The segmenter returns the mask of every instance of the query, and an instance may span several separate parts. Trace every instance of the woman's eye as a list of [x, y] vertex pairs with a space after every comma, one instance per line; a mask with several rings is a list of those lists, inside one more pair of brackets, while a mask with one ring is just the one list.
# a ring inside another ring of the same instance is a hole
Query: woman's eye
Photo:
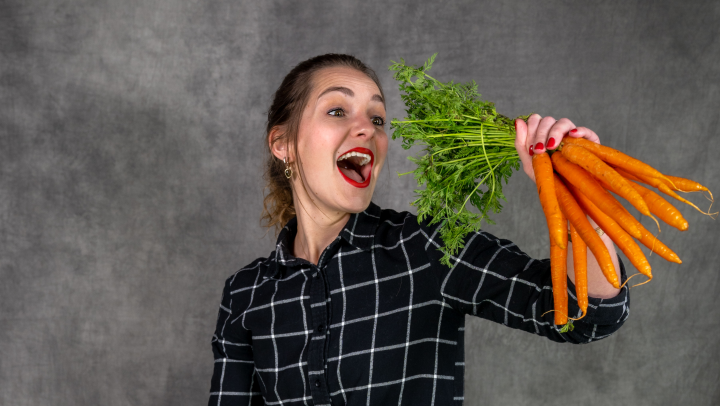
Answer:
[[345, 115], [345, 114], [344, 110], [340, 108], [336, 108], [329, 111], [328, 114], [333, 116], [340, 117], [344, 117]]
[[373, 124], [376, 125], [381, 126], [385, 124], [385, 122], [383, 118], [379, 117], [374, 117], [372, 120]]

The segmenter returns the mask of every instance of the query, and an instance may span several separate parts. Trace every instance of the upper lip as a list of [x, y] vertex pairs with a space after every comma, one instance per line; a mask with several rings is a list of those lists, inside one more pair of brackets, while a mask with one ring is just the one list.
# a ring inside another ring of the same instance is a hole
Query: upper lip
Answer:
[[374, 161], [374, 155], [372, 151], [370, 149], [361, 147], [355, 147], [340, 154], [338, 157], [339, 158], [348, 153], [353, 152], [357, 152], [365, 154], [368, 154], [370, 157], [370, 163], [372, 164]]

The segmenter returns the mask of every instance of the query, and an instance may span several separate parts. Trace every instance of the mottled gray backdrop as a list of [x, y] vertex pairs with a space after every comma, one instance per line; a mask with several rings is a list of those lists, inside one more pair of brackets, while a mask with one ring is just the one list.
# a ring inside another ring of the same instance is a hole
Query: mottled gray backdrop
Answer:
[[[213, 363], [210, 344], [224, 279], [256, 257], [269, 255], [275, 238], [259, 226], [263, 187], [261, 178], [265, 112], [284, 74], [303, 59], [326, 52], [353, 53], [378, 71], [387, 93], [389, 117], [403, 117], [403, 107], [387, 66], [399, 57], [416, 64], [438, 51], [434, 75], [443, 80], [477, 80], [484, 98], [495, 101], [500, 112], [513, 116], [531, 112], [569, 118], [596, 131], [605, 143], [637, 156], [669, 173], [698, 179], [720, 195], [720, 2], [566, 1], [478, 1], [446, 2], [426, 0], [331, 2], [205, 0], [91, 1], [0, 0], [0, 405], [194, 405], [206, 403]], [[651, 256], [655, 281], [632, 291], [632, 316], [618, 334], [592, 345], [569, 346], [469, 317], [467, 341], [466, 405], [584, 404], [589, 405], [720, 405], [720, 315], [719, 304], [720, 223], [682, 206], [691, 228], [683, 234], [666, 226], [660, 236], [685, 262], [679, 266]], [[533, 256], [547, 257], [546, 229], [532, 183], [519, 172], [507, 188], [508, 204], [490, 231], [513, 241]], [[394, 141], [374, 201], [383, 207], [412, 211], [413, 179], [395, 174], [412, 169], [398, 141]], [[709, 204], [697, 193], [691, 199], [706, 209]]]

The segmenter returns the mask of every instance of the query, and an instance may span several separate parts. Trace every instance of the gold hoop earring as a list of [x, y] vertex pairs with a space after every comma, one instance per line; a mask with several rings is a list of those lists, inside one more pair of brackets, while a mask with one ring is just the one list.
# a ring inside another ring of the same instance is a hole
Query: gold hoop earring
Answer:
[[286, 178], [290, 179], [292, 176], [293, 171], [292, 170], [289, 165], [287, 161], [287, 157], [286, 156], [283, 160], [283, 163], [284, 161], [286, 167], [284, 172], [286, 177]]

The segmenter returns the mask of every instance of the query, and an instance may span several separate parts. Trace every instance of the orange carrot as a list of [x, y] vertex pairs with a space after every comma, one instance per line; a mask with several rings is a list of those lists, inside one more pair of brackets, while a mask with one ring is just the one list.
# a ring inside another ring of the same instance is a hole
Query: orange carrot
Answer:
[[676, 263], [681, 264], [682, 262], [678, 255], [658, 239], [651, 233], [643, 227], [641, 230], [642, 234], [642, 239], [641, 237], [640, 242], [652, 251], [656, 253], [665, 260]]
[[561, 211], [575, 228], [594, 256], [607, 280], [616, 288], [620, 287], [616, 272], [611, 257], [605, 244], [589, 222], [586, 215], [571, 194], [567, 188], [556, 174], [554, 177], [556, 191]]
[[570, 231], [573, 256], [573, 263], [575, 279], [575, 288], [578, 305], [582, 312], [581, 318], [585, 316], [587, 312], [588, 302], [587, 269], [587, 245], [575, 228], [571, 222], [570, 227]]
[[[554, 308], [554, 321], [556, 325], [566, 325], [568, 322], [568, 306], [567, 283], [567, 249], [560, 248], [559, 244], [556, 244], [551, 235], [550, 243], [551, 277], [552, 281]], [[561, 211], [560, 216], [562, 225], [567, 231], [567, 222]], [[561, 240], [567, 247], [567, 232], [566, 230]]]
[[626, 171], [621, 168], [615, 167], [615, 169], [618, 173], [619, 174], [627, 179], [645, 183], [639, 178], [631, 173]]
[[665, 182], [667, 185], [676, 190], [683, 192], [688, 192], [705, 191], [709, 194], [711, 203], [711, 207], [714, 202], [714, 198], [711, 192], [708, 188], [696, 182], [689, 179], [678, 177], [666, 175], [666, 176], [672, 183]]
[[629, 214], [617, 200], [611, 195], [586, 171], [566, 159], [563, 154], [555, 153], [552, 156], [552, 160], [555, 170], [562, 175], [565, 180], [576, 187], [586, 196], [588, 196], [597, 207], [623, 227], [629, 234], [636, 238], [641, 238], [640, 225], [639, 221]]
[[534, 155], [532, 161], [539, 197], [546, 219], [550, 235], [550, 239], [556, 243], [562, 250], [568, 247], [562, 238], [567, 239], [567, 225], [561, 221], [562, 214], [559, 208], [554, 188], [552, 163], [548, 154], [544, 151], [543, 153]]
[[601, 228], [627, 257], [632, 264], [643, 274], [652, 279], [651, 267], [645, 256], [639, 246], [635, 243], [630, 235], [616, 222], [605, 214], [591, 202], [592, 201], [576, 188], [570, 185], [568, 187], [582, 208]]
[[565, 137], [562, 143], [577, 145], [587, 149], [604, 161], [613, 166], [625, 169], [634, 173], [641, 173], [653, 177], [664, 178], [663, 174], [651, 166], [639, 160], [612, 148], [595, 143], [586, 139], [580, 138]]
[[710, 213], [704, 212], [691, 202], [683, 198], [673, 191], [663, 180], [656, 178], [645, 176], [641, 174], [637, 173], [629, 173], [619, 168], [615, 168], [621, 175], [631, 179], [636, 179], [641, 182], [647, 184], [656, 188], [662, 192], [676, 199], [693, 207], [700, 212], [706, 215], [714, 216], [718, 213]]
[[647, 205], [640, 195], [632, 187], [627, 180], [620, 175], [612, 168], [588, 150], [580, 146], [573, 144], [567, 144], [562, 149], [562, 154], [570, 161], [584, 168], [591, 174], [597, 178], [602, 179], [611, 186], [613, 191], [624, 198], [643, 214], [651, 217], [652, 215]]
[[674, 184], [674, 189], [685, 192], [706, 191], [712, 196], [708, 188], [696, 182], [689, 179], [667, 175], [665, 175], [673, 184], [667, 183], [671, 188]]
[[[638, 238], [641, 243], [667, 261], [674, 262], [679, 264], [682, 263], [681, 259], [677, 256], [678, 255], [658, 239], [643, 226], [639, 225], [642, 237]], [[625, 173], [621, 174], [629, 178], [631, 177], [638, 179], [632, 175]]]
[[629, 182], [642, 197], [646, 201], [651, 212], [665, 222], [681, 231], [684, 231], [688, 229], [688, 222], [676, 208], [666, 200], [656, 193], [634, 182]]

